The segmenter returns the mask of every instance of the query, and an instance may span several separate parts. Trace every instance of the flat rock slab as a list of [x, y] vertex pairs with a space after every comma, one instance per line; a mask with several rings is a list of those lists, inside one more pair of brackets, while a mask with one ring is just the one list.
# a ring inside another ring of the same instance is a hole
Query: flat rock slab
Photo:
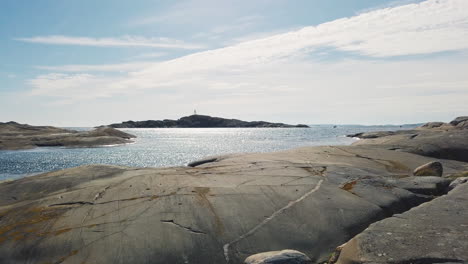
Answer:
[[[263, 252], [292, 249], [305, 253], [314, 262], [325, 261], [336, 246], [344, 243], [362, 231], [370, 224], [396, 212], [401, 212], [419, 204], [427, 198], [397, 186], [401, 179], [409, 177], [415, 168], [434, 159], [407, 153], [363, 147], [311, 147], [275, 153], [228, 155], [191, 167], [155, 168], [133, 168], [99, 165], [78, 167], [25, 178], [0, 184], [0, 263], [242, 263], [248, 256]], [[447, 174], [468, 170], [468, 163], [440, 160]]]
[[358, 141], [352, 144], [354, 145], [363, 145], [392, 150], [402, 151], [437, 158], [463, 161], [468, 162], [468, 129], [451, 129], [446, 129], [448, 130], [436, 129], [399, 131], [395, 132], [375, 132], [365, 133], [361, 135], [364, 139]]
[[407, 212], [386, 219], [373, 224], [363, 232], [348, 242], [343, 248], [337, 263], [341, 264], [354, 263], [468, 263], [468, 184], [462, 184], [446, 195], [412, 209]]

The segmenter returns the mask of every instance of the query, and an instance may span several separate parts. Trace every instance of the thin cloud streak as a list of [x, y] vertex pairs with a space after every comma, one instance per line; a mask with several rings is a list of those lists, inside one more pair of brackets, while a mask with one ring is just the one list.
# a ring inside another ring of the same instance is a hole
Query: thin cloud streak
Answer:
[[155, 58], [159, 58], [168, 55], [167, 53], [161, 52], [153, 52], [149, 53], [145, 53], [139, 54], [135, 56], [133, 56], [129, 59], [144, 59]]
[[156, 62], [148, 62], [142, 61], [144, 62], [135, 62], [112, 64], [90, 65], [81, 64], [73, 65], [47, 66], [35, 66], [36, 69], [59, 72], [128, 72], [141, 70], [155, 63]]
[[50, 36], [39, 36], [27, 38], [16, 38], [15, 40], [19, 41], [44, 44], [57, 45], [72, 45], [83, 46], [106, 47], [146, 47], [170, 49], [185, 49], [189, 50], [204, 49], [202, 45], [186, 43], [178, 40], [166, 38], [151, 38], [132, 36], [127, 36], [119, 38], [100, 38], [80, 37], [72, 36], [52, 35]]

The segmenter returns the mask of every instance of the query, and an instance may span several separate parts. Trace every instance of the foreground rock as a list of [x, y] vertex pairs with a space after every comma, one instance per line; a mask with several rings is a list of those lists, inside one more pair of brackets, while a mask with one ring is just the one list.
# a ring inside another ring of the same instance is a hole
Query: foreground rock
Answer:
[[278, 251], [266, 252], [253, 255], [247, 258], [244, 263], [247, 264], [312, 264], [311, 259], [304, 254], [298, 251], [294, 250], [281, 250], [283, 251]]
[[[131, 168], [99, 165], [78, 167], [25, 178], [0, 184], [0, 263], [243, 263], [247, 257], [262, 252], [291, 249], [303, 252], [315, 263], [327, 260], [334, 249], [360, 233], [370, 224], [396, 213], [400, 213], [431, 199], [448, 184], [440, 181], [444, 177], [411, 177], [414, 168], [435, 160], [414, 154], [356, 146], [333, 146], [329, 147], [311, 147], [274, 153], [229, 155], [196, 164], [192, 167], [158, 168]], [[468, 163], [440, 159], [444, 167], [444, 176], [468, 170]], [[426, 188], [417, 190], [422, 183]], [[418, 179], [431, 180], [423, 183]]]
[[442, 125], [429, 123], [417, 129], [413, 130], [390, 131], [378, 132], [360, 133], [348, 136], [362, 138], [352, 145], [366, 146], [413, 153], [436, 158], [450, 159], [468, 162], [468, 129], [463, 124], [465, 117], [460, 117], [448, 124], [444, 123]]
[[121, 123], [114, 124], [108, 125], [115, 128], [222, 128], [245, 127], [243, 128], [256, 127], [300, 127], [305, 128], [309, 126], [305, 125], [290, 125], [282, 123], [273, 123], [262, 121], [254, 121], [250, 122], [233, 119], [227, 119], [218, 117], [214, 117], [203, 115], [193, 115], [189, 116], [183, 117], [177, 120], [167, 120], [169, 119], [161, 120], [133, 121], [128, 121]]
[[29, 149], [37, 147], [49, 147], [53, 146], [76, 147], [90, 147], [106, 145], [123, 144], [133, 142], [129, 139], [136, 137], [110, 127], [103, 127], [90, 131], [82, 132], [71, 130], [47, 126], [32, 126], [23, 124], [19, 124], [15, 122], [8, 122], [6, 123], [0, 123], [0, 150], [8, 150]]
[[358, 263], [468, 263], [468, 257], [468, 184], [462, 184], [447, 195], [420, 206], [409, 211], [375, 223], [350, 241], [343, 247], [337, 263], [341, 264]]

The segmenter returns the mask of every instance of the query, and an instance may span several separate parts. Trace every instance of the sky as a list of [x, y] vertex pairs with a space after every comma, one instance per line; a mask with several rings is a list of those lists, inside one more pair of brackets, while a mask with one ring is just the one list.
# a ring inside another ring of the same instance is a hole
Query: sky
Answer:
[[0, 0], [0, 122], [14, 121], [36, 125], [76, 126], [94, 126], [132, 120], [176, 119], [194, 113], [238, 119], [311, 124], [397, 124], [452, 120], [455, 116], [468, 115], [468, 0], [462, 0], [255, 0], [159, 0], [87, 0], [73, 1], [51, 0], [34, 1], [22, 0]]

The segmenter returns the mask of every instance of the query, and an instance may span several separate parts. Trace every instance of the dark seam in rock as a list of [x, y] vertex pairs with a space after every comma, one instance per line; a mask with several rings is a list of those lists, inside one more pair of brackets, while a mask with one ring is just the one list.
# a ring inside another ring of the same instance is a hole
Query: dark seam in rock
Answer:
[[175, 221], [171, 219], [172, 220], [159, 220], [163, 223], [167, 223], [175, 225], [192, 233], [199, 234], [206, 234], [205, 232], [193, 229], [194, 228], [184, 226], [175, 222]]
[[102, 198], [107, 189], [111, 188], [109, 187], [111, 186], [106, 186], [103, 190], [99, 192], [95, 195], [94, 200], [96, 200]]
[[74, 202], [69, 202], [53, 204], [49, 205], [49, 207], [57, 206], [70, 205], [94, 205], [95, 203], [83, 201], [78, 201]]

